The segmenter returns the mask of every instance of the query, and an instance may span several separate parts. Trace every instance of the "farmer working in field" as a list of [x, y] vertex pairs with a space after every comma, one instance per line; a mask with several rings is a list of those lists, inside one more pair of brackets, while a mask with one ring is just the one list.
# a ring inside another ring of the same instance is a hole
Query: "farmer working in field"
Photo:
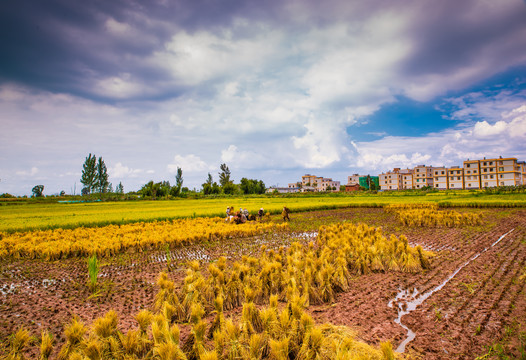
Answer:
[[289, 215], [290, 211], [287, 207], [283, 207], [282, 216], [284, 221], [290, 221]]
[[264, 209], [262, 208], [260, 208], [258, 212], [258, 217], [259, 221], [261, 221], [263, 217], [264, 213]]

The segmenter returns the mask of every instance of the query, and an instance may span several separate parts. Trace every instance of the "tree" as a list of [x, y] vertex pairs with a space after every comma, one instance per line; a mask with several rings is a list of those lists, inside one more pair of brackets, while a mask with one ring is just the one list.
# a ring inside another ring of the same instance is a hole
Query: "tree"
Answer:
[[212, 175], [209, 172], [208, 175], [206, 182], [202, 184], [203, 192], [205, 195], [214, 194], [219, 194], [221, 190], [221, 189], [217, 183], [213, 181]]
[[42, 197], [43, 195], [44, 185], [37, 185], [32, 188], [32, 190], [33, 196], [38, 197]]
[[104, 161], [100, 156], [97, 163], [96, 172], [96, 179], [95, 186], [97, 189], [99, 193], [106, 193], [109, 187], [107, 168]]
[[80, 181], [84, 186], [82, 193], [84, 195], [91, 193], [91, 191], [95, 189], [97, 177], [97, 171], [96, 166], [97, 161], [96, 156], [90, 153], [88, 157], [86, 157], [83, 167], [81, 179]]
[[155, 199], [157, 196], [161, 187], [161, 183], [155, 183], [152, 181], [150, 181], [142, 187], [139, 191], [141, 195], [146, 197], [147, 196], [151, 197]]
[[231, 182], [230, 180], [230, 176], [231, 174], [229, 169], [225, 163], [224, 163], [220, 165], [221, 172], [219, 174], [219, 182], [223, 188], [226, 184], [227, 184]]
[[265, 193], [266, 188], [264, 183], [260, 180], [252, 179], [242, 178], [240, 183], [240, 187], [241, 191], [245, 194], [261, 194]]
[[123, 186], [121, 181], [120, 183], [119, 181], [119, 183], [116, 188], [115, 192], [118, 194], [123, 194], [124, 192]]
[[180, 194], [183, 182], [182, 171], [182, 169], [178, 167], [177, 166], [176, 181], [176, 185], [171, 189], [170, 194], [173, 196], [177, 196]]
[[177, 167], [176, 181], [176, 185], [180, 191], [181, 188], [183, 183], [183, 179], [182, 175], [183, 173], [181, 168]]
[[236, 192], [237, 188], [237, 186], [232, 182], [227, 182], [222, 188], [223, 193], [225, 194], [232, 195]]
[[163, 181], [159, 183], [159, 188], [157, 194], [157, 196], [162, 197], [166, 196], [170, 194], [171, 194], [171, 190], [173, 189], [169, 181]]

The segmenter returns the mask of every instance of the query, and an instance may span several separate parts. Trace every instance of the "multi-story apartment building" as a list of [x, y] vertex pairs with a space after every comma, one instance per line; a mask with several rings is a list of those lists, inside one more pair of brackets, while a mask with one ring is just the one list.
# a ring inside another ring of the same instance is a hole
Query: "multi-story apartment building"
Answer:
[[493, 159], [489, 160], [483, 159], [485, 160], [479, 160], [480, 174], [481, 183], [483, 188], [488, 187], [494, 187], [498, 186], [497, 171], [497, 162]]
[[522, 162], [517, 162], [518, 176], [518, 181], [520, 185], [526, 185], [526, 162], [524, 161], [520, 161]]
[[414, 187], [414, 174], [411, 172], [404, 172], [406, 173], [401, 173], [401, 188], [404, 189], [413, 189]]
[[406, 169], [394, 168], [393, 170], [379, 175], [379, 184], [381, 190], [392, 190], [411, 189], [413, 181], [412, 176], [412, 170]]
[[447, 169], [448, 185], [448, 189], [464, 189], [464, 169], [458, 166], [454, 166], [452, 167]]
[[465, 189], [481, 189], [481, 170], [479, 160], [469, 160], [463, 162], [464, 178], [464, 185]]
[[433, 187], [436, 189], [441, 190], [445, 190], [449, 188], [448, 176], [446, 167], [436, 167], [434, 168], [433, 169]]
[[500, 158], [496, 159], [497, 183], [498, 186], [506, 186], [523, 185], [521, 169], [519, 163], [516, 158]]
[[[405, 169], [395, 168], [379, 175], [379, 184], [381, 190], [389, 190], [418, 189], [427, 186], [440, 190], [453, 189], [482, 189], [488, 187], [526, 185], [526, 161], [519, 161], [515, 158], [504, 158], [500, 157], [489, 159], [484, 158], [481, 160], [467, 160], [463, 162], [463, 167], [455, 166], [448, 168], [419, 165], [412, 169]], [[359, 183], [361, 176], [357, 174], [348, 177], [348, 185]]]
[[400, 168], [394, 168], [393, 170], [379, 175], [380, 189], [383, 190], [398, 190], [400, 187], [400, 173], [399, 175]]
[[487, 187], [506, 186], [514, 186], [524, 184], [523, 179], [523, 172], [520, 163], [516, 158], [499, 158], [476, 160], [468, 160], [464, 162], [465, 189], [479, 189]]
[[325, 191], [329, 190], [338, 191], [340, 190], [340, 181], [334, 181], [330, 178], [321, 178], [321, 179], [318, 183], [318, 191]]
[[360, 184], [359, 183], [360, 177], [363, 177], [367, 175], [352, 174], [354, 175], [348, 176], [347, 186], [348, 185]]
[[413, 170], [413, 176], [414, 184], [413, 188], [419, 189], [426, 186], [433, 187], [434, 180], [433, 175], [433, 166], [417, 165]]
[[307, 174], [303, 176], [302, 177], [302, 182], [301, 182], [303, 187], [308, 186], [313, 186], [314, 183], [316, 183], [316, 178], [318, 178], [314, 175]]
[[372, 189], [379, 189], [379, 180], [378, 176], [364, 175], [354, 174], [350, 176], [348, 176], [348, 180], [347, 185], [359, 185], [359, 186], [368, 190], [371, 188]]
[[307, 174], [303, 176], [302, 175], [302, 179], [301, 183], [302, 187], [302, 191], [326, 191], [330, 190], [335, 191], [340, 191], [340, 181], [334, 181], [330, 178], [319, 177], [314, 175]]

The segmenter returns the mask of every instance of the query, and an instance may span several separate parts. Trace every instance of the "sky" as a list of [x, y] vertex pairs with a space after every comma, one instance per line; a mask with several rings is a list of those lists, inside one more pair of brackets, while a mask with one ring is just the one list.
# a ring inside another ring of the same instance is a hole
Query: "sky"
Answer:
[[526, 159], [526, 2], [522, 0], [372, 0], [368, 1], [228, 0], [142, 0], [19, 0], [3, 2], [0, 18], [0, 194], [29, 195], [34, 185], [43, 184], [45, 195], [80, 193], [82, 165], [89, 153], [103, 158], [113, 187], [122, 182], [125, 192], [138, 190], [149, 180], [174, 182], [178, 166], [183, 170], [184, 186], [200, 189], [209, 172], [217, 182], [220, 164], [227, 164], [236, 183], [243, 177], [265, 181], [266, 186], [286, 186], [308, 173], [344, 182], [354, 173], [375, 175], [397, 167], [462, 165], [463, 160], [499, 156]]

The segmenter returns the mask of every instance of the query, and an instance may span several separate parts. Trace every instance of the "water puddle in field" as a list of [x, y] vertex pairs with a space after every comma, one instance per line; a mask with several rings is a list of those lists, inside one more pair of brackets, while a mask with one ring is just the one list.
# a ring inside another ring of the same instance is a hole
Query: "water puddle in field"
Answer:
[[21, 291], [25, 293], [31, 293], [31, 291], [35, 292], [39, 287], [46, 289], [49, 287], [57, 284], [57, 280], [53, 279], [43, 279], [42, 281], [38, 281], [34, 280], [33, 281], [27, 280], [17, 284], [18, 283], [3, 284], [5, 285], [0, 286], [0, 294], [4, 295], [4, 296], [17, 293], [17, 292]]
[[461, 270], [488, 250], [497, 244], [515, 229], [512, 229], [500, 237], [489, 247], [473, 256], [450, 275], [439, 285], [426, 293], [420, 294], [418, 290], [415, 288], [411, 291], [407, 289], [400, 290], [396, 297], [388, 302], [388, 307], [392, 307], [396, 304], [398, 304], [398, 316], [394, 321], [407, 331], [407, 336], [398, 347], [395, 351], [403, 353], [407, 344], [413, 340], [416, 336], [415, 332], [413, 331], [407, 326], [401, 322], [403, 316], [413, 311], [433, 294], [441, 289], [461, 271]]
[[434, 244], [427, 245], [421, 244], [414, 242], [409, 242], [410, 247], [416, 247], [414, 246], [420, 245], [424, 250], [429, 251], [437, 252], [445, 250], [454, 251], [458, 250], [453, 246], [449, 245], [443, 245], [439, 246]]
[[190, 250], [186, 250], [185, 252], [172, 252], [161, 254], [153, 255], [149, 258], [154, 262], [168, 262], [168, 260], [172, 261], [177, 260], [191, 260], [210, 261], [210, 256], [203, 251], [198, 250], [194, 251]]
[[309, 232], [295, 233], [291, 234], [291, 238], [299, 239], [304, 240], [311, 240], [315, 239], [318, 235], [318, 232], [316, 231], [311, 231]]

